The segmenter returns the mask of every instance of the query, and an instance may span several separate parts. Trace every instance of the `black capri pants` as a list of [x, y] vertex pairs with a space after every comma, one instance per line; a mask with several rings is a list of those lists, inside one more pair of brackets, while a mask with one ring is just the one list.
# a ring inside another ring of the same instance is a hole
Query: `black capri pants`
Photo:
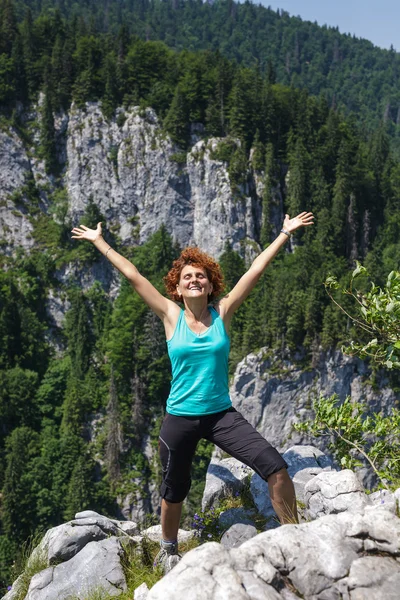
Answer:
[[163, 475], [163, 480], [161, 486], [161, 497], [168, 501], [177, 503], [183, 501], [188, 494], [191, 484], [191, 467], [193, 458], [198, 442], [203, 438], [215, 444], [230, 455], [250, 467], [265, 480], [272, 474], [288, 466], [277, 450], [269, 444], [253, 426], [237, 410], [232, 407], [227, 410], [215, 414], [191, 417], [171, 415], [167, 412], [162, 425], [159, 438], [159, 446]]

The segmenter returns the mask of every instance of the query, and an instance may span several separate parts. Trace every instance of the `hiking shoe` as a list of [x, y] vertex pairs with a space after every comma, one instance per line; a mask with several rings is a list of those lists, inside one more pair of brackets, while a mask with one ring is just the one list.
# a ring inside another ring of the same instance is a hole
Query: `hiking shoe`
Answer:
[[160, 542], [161, 549], [156, 556], [154, 562], [154, 568], [159, 568], [163, 571], [164, 575], [171, 571], [181, 559], [181, 556], [178, 552], [178, 543], [170, 544], [164, 544]]

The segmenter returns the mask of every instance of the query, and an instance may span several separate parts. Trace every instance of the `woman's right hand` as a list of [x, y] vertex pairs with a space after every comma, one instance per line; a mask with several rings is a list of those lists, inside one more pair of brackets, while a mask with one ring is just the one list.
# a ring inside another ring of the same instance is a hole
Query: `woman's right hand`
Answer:
[[83, 225], [73, 228], [72, 233], [75, 235], [72, 235], [72, 239], [87, 240], [91, 242], [95, 242], [98, 239], [102, 237], [102, 226], [101, 222], [99, 222], [96, 229], [91, 229]]

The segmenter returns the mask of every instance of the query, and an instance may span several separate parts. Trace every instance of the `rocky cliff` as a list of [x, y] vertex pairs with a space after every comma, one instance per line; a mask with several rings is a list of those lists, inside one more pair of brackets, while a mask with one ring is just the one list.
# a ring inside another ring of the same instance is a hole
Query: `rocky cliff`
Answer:
[[[233, 196], [225, 163], [210, 157], [219, 140], [201, 141], [193, 134], [194, 145], [185, 158], [164, 134], [154, 111], [135, 108], [128, 111], [120, 110], [116, 118], [110, 121], [105, 120], [98, 103], [88, 103], [84, 111], [72, 107], [70, 113], [56, 119], [58, 160], [63, 169], [60, 185], [67, 191], [68, 203], [67, 215], [71, 223], [77, 224], [90, 199], [96, 204], [107, 221], [107, 227], [117, 234], [124, 244], [136, 244], [144, 241], [164, 224], [173, 237], [181, 246], [196, 244], [214, 256], [220, 256], [226, 240], [230, 240], [234, 249], [243, 253], [247, 247], [257, 246], [261, 207], [261, 200], [258, 194], [263, 187], [249, 174], [248, 183], [242, 186], [240, 195]], [[0, 234], [4, 252], [11, 253], [18, 245], [28, 250], [34, 245], [28, 207], [24, 204], [25, 184], [32, 176], [42, 199], [41, 210], [48, 211], [51, 206], [51, 195], [54, 190], [54, 178], [46, 174], [43, 163], [37, 157], [38, 134], [31, 120], [26, 125], [31, 128], [31, 145], [21, 139], [14, 129], [4, 129], [0, 135]]]

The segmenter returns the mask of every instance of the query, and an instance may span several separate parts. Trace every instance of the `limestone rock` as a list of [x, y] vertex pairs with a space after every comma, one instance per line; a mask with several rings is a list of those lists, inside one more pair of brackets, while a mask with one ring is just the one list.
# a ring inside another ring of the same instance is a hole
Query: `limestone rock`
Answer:
[[125, 578], [120, 561], [122, 550], [119, 540], [113, 536], [100, 542], [90, 542], [77, 554], [67, 561], [44, 570], [34, 576], [31, 580], [27, 595], [25, 600], [52, 600], [71, 597], [82, 597], [94, 591], [112, 596], [116, 596], [127, 589]]
[[365, 382], [368, 371], [367, 365], [359, 359], [343, 355], [340, 351], [321, 352], [318, 357], [318, 362], [314, 368], [306, 371], [286, 360], [280, 373], [275, 370], [273, 360], [268, 353], [268, 349], [264, 348], [257, 353], [252, 353], [245, 357], [237, 366], [230, 391], [233, 404], [254, 427], [274, 446], [282, 453], [295, 444], [312, 444], [325, 452], [326, 446], [321, 438], [313, 439], [309, 436], [292, 430], [296, 422], [313, 419], [312, 401], [321, 395], [328, 397], [336, 393], [342, 401], [349, 395], [356, 401], [366, 403], [372, 410], [382, 410], [387, 413], [399, 397], [389, 386], [384, 378], [379, 383], [379, 390]]
[[221, 499], [229, 495], [238, 495], [245, 485], [248, 477], [253, 474], [252, 469], [244, 465], [239, 461], [233, 458], [228, 458], [220, 460], [212, 460], [209, 465], [206, 478], [206, 482], [202, 500], [202, 509], [203, 511], [210, 507], [217, 499]]
[[327, 514], [359, 510], [369, 503], [368, 499], [356, 475], [353, 471], [347, 469], [339, 472], [321, 472], [310, 480], [305, 486], [305, 501], [307, 505], [307, 513], [312, 518], [316, 518]]
[[400, 564], [396, 560], [377, 556], [365, 556], [357, 559], [352, 563], [349, 574], [347, 583], [351, 596], [351, 600], [363, 600], [368, 598], [370, 600], [397, 600], [399, 596], [400, 576]]
[[[395, 560], [400, 554], [400, 519], [388, 511], [376, 511], [366, 508], [358, 513], [347, 512], [338, 514], [331, 514], [301, 525], [286, 525], [275, 530], [259, 534], [238, 547], [229, 550], [216, 543], [205, 544], [187, 553], [176, 567], [150, 590], [147, 600], [167, 600], [189, 597], [195, 600], [240, 598], [261, 599], [267, 598], [292, 600], [296, 597], [302, 597], [307, 600], [346, 598], [353, 599], [379, 598], [376, 591], [380, 585], [385, 586], [385, 598], [395, 598], [398, 593], [398, 583], [399, 561]], [[386, 555], [377, 557], [378, 550]], [[203, 582], [200, 587], [195, 584], [199, 581]]]
[[285, 451], [283, 456], [288, 465], [288, 473], [292, 478], [298, 472], [307, 468], [318, 469], [332, 469], [333, 465], [332, 459], [325, 454], [317, 447], [309, 445], [295, 445]]
[[147, 600], [148, 595], [149, 591], [148, 587], [146, 583], [142, 583], [139, 587], [135, 589], [134, 594], [134, 600]]
[[33, 228], [28, 218], [27, 211], [27, 199], [26, 194], [23, 190], [29, 176], [32, 176], [30, 162], [21, 139], [17, 135], [11, 128], [8, 132], [0, 131], [0, 237], [2, 253], [10, 255], [15, 247], [21, 246], [26, 250], [30, 250], [34, 245], [32, 234]]
[[227, 548], [234, 548], [240, 546], [241, 544], [257, 535], [257, 530], [253, 525], [242, 523], [236, 523], [229, 528], [224, 534], [221, 539], [221, 544]]
[[[152, 541], [157, 542], [161, 541], [162, 538], [161, 525], [155, 525], [141, 531], [141, 537], [146, 537]], [[195, 533], [194, 531], [190, 531], [179, 529], [178, 532], [178, 542], [185, 542], [190, 541], [194, 537]]]

